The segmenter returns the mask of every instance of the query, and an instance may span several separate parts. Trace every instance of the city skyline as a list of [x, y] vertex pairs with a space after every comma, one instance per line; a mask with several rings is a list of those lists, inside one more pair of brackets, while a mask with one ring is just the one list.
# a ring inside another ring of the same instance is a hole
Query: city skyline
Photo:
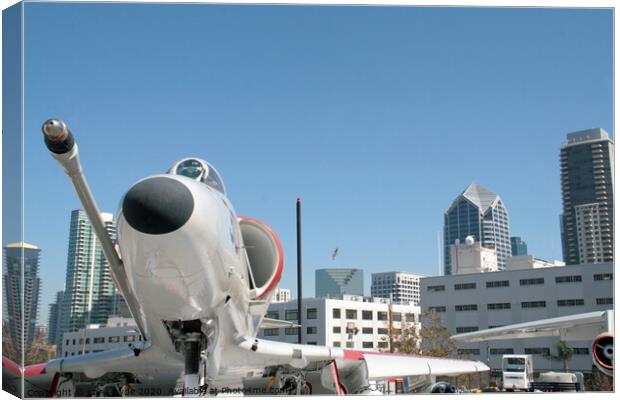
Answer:
[[[45, 282], [42, 305], [50, 304], [63, 283], [57, 278], [66, 262], [68, 214], [79, 205], [70, 185], [46, 152], [39, 129], [42, 122], [53, 115], [65, 119], [79, 141], [82, 161], [101, 210], [114, 212], [122, 196], [132, 183], [147, 175], [165, 172], [177, 159], [194, 154], [206, 158], [219, 169], [238, 213], [258, 218], [271, 225], [281, 238], [286, 258], [282, 286], [295, 289], [295, 197], [303, 199], [304, 286], [314, 285], [314, 268], [353, 265], [368, 273], [400, 270], [432, 275], [438, 274], [437, 233], [442, 230], [444, 212], [456, 194], [474, 180], [498, 193], [509, 208], [511, 231], [526, 240], [531, 254], [549, 260], [562, 258], [558, 216], [562, 210], [558, 153], [568, 132], [600, 126], [612, 135], [611, 11], [591, 10], [429, 8], [169, 6], [27, 4], [25, 63], [25, 239], [39, 244], [46, 254], [41, 273]], [[49, 65], [39, 55], [55, 43], [69, 49], [65, 63]], [[42, 19], [55, 18], [60, 26], [50, 33]], [[337, 262], [329, 259], [335, 247], [339, 248]], [[164, 34], [154, 27], [171, 26]]]

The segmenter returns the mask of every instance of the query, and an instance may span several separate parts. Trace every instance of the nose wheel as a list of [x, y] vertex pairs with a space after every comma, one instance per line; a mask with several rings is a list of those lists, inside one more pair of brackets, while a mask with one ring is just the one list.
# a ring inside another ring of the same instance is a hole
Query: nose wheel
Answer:
[[207, 366], [202, 361], [201, 352], [202, 334], [198, 332], [195, 332], [186, 334], [183, 340], [183, 345], [185, 361], [184, 372], [184, 380], [183, 397], [197, 397], [201, 395], [201, 376], [200, 371], [202, 362], [203, 369]]

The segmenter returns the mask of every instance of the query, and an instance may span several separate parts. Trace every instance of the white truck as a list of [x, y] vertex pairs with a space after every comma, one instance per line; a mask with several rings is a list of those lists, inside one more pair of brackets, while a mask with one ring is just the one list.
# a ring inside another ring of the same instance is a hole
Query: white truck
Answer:
[[502, 360], [502, 389], [510, 391], [520, 390], [529, 391], [532, 389], [532, 385], [534, 381], [533, 374], [533, 362], [532, 355], [503, 355]]

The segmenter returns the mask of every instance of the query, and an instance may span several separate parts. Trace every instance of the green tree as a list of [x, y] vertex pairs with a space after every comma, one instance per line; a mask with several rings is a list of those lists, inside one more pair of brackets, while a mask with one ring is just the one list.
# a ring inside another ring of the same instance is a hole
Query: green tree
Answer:
[[556, 361], [562, 362], [564, 371], [568, 373], [569, 367], [569, 363], [574, 353], [574, 349], [568, 345], [565, 341], [561, 340], [557, 342], [556, 347], [557, 351], [557, 355], [550, 354], [544, 355], [545, 358]]
[[408, 354], [421, 354], [420, 343], [420, 337], [417, 332], [415, 325], [414, 326], [410, 326], [403, 329], [400, 335], [393, 339], [392, 343], [395, 351], [399, 353]]

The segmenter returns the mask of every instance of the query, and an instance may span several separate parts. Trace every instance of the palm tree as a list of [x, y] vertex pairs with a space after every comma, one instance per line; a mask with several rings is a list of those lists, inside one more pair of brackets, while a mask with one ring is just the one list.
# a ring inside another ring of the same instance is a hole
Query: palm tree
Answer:
[[568, 372], [569, 368], [569, 363], [574, 353], [574, 349], [568, 345], [565, 341], [559, 340], [556, 345], [557, 355], [548, 354], [544, 356], [545, 358], [556, 361], [559, 361], [563, 363], [564, 372]]

